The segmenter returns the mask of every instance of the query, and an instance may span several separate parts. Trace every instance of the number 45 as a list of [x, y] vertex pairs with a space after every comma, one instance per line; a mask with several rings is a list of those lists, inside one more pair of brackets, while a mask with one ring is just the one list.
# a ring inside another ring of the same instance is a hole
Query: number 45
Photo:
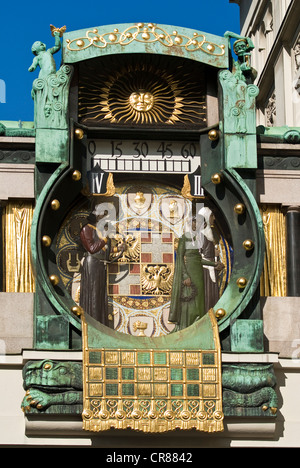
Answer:
[[173, 152], [170, 147], [172, 146], [172, 143], [168, 143], [162, 142], [158, 149], [157, 148], [157, 152], [159, 152], [162, 154], [162, 158], [170, 158], [173, 156]]

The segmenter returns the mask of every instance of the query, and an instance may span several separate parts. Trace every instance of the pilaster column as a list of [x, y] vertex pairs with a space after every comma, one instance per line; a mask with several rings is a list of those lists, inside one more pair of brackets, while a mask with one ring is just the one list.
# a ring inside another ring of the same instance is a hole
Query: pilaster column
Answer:
[[286, 214], [286, 252], [287, 274], [287, 296], [300, 296], [300, 206], [288, 206]]

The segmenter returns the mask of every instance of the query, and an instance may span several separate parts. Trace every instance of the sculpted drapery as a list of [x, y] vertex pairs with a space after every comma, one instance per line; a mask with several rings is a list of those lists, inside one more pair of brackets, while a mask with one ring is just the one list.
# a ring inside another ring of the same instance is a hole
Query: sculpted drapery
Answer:
[[205, 315], [206, 311], [205, 302], [204, 274], [203, 265], [216, 266], [216, 262], [211, 262], [203, 259], [195, 243], [196, 239], [184, 234], [180, 239], [178, 245], [175, 268], [172, 292], [169, 319], [170, 322], [176, 323], [175, 331], [186, 328]]
[[109, 238], [102, 238], [95, 225], [91, 223], [87, 223], [81, 230], [80, 237], [83, 246], [86, 252], [85, 252], [81, 276], [80, 297], [80, 305], [85, 312], [104, 325], [108, 325], [108, 301], [106, 279], [106, 263], [109, 259], [110, 247]]

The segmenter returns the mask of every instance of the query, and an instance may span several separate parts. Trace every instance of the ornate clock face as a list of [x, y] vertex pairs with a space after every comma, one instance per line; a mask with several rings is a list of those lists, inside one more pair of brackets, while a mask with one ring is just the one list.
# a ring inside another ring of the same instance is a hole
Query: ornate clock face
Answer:
[[[210, 266], [203, 266], [203, 291], [206, 297], [204, 313], [217, 302], [223, 292], [230, 277], [231, 261], [231, 248], [222, 230], [223, 221], [218, 214], [218, 221], [212, 210], [201, 201], [194, 203], [182, 196], [179, 190], [166, 185], [145, 183], [141, 185], [134, 182], [130, 184], [116, 184], [116, 191], [113, 197], [94, 196], [92, 207], [89, 201], [85, 200], [68, 215], [61, 228], [57, 240], [57, 264], [65, 286], [76, 303], [80, 304], [88, 286], [83, 282], [84, 266], [89, 259], [80, 239], [80, 232], [92, 210], [98, 219], [95, 225], [99, 238], [109, 234], [110, 242], [105, 247], [103, 258], [98, 260], [105, 263], [102, 274], [94, 270], [94, 274], [98, 278], [91, 278], [94, 288], [104, 288], [107, 294], [106, 325], [122, 333], [140, 336], [161, 336], [176, 330], [176, 325], [170, 321], [170, 310], [172, 302], [172, 292], [176, 287], [180, 289], [180, 300], [187, 316], [194, 306], [196, 290], [200, 288], [193, 265], [187, 259], [192, 251], [196, 257], [200, 254], [207, 260], [220, 263], [224, 266], [219, 270]], [[179, 279], [176, 269], [180, 261], [180, 255], [186, 268], [190, 270], [192, 285], [183, 287], [186, 275]], [[184, 235], [191, 232], [194, 227], [194, 231], [189, 239], [191, 251], [183, 253], [179, 247]], [[196, 225], [192, 226], [192, 218], [196, 219]], [[188, 317], [182, 327], [188, 326]], [[123, 251], [117, 248], [122, 245], [125, 247]], [[100, 314], [98, 320], [102, 321]]]

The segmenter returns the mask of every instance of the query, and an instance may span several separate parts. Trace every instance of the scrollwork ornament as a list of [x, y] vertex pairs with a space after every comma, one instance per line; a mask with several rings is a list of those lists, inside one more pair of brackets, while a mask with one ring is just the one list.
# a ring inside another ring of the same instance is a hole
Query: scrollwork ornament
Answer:
[[147, 24], [141, 23], [137, 23], [139, 24], [130, 26], [121, 32], [117, 29], [110, 32], [100, 34], [97, 29], [87, 31], [85, 36], [71, 40], [67, 39], [67, 46], [68, 50], [76, 52], [92, 47], [100, 48], [101, 49], [118, 44], [125, 47], [135, 41], [148, 44], [157, 42], [166, 47], [180, 47], [189, 52], [201, 51], [209, 55], [218, 56], [223, 56], [225, 53], [225, 44], [218, 44], [208, 41], [203, 33], [195, 32], [192, 37], [173, 31], [171, 34], [161, 27], [151, 23]]
[[259, 88], [255, 85], [253, 84], [249, 84], [247, 87], [247, 93], [249, 96], [254, 98], [254, 97], [258, 96], [259, 92]]
[[93, 399], [91, 402], [91, 406], [95, 408], [97, 408], [101, 406], [101, 402], [99, 400]]
[[54, 103], [53, 108], [55, 111], [61, 111], [63, 106], [62, 107], [62, 103], [58, 101]]
[[88, 409], [84, 409], [83, 413], [82, 411], [82, 416], [84, 419], [89, 420], [93, 417], [93, 413], [92, 411]]
[[224, 415], [222, 411], [215, 411], [213, 414], [213, 419], [217, 421], [220, 421], [224, 419]]
[[103, 409], [99, 412], [99, 417], [103, 420], [105, 420], [109, 418], [109, 412], [107, 410]]
[[49, 85], [54, 88], [59, 86], [59, 81], [57, 76], [55, 75], [50, 75], [48, 79], [48, 81], [47, 79]]
[[175, 413], [171, 410], [166, 410], [164, 414], [165, 419], [168, 420], [173, 420], [175, 417]]
[[68, 79], [67, 75], [63, 73], [59, 73], [58, 75], [57, 73], [57, 78], [59, 83], [63, 84], [67, 82]]
[[65, 64], [61, 66], [60, 71], [65, 74], [67, 75], [71, 74], [72, 70], [72, 68], [68, 65]]
[[42, 90], [45, 86], [45, 80], [41, 78], [38, 78], [33, 81], [33, 90]]
[[118, 409], [115, 414], [116, 419], [121, 420], [125, 419], [126, 417], [126, 412], [124, 410], [120, 409]]
[[197, 418], [202, 421], [206, 420], [208, 416], [206, 412], [204, 411], [199, 411], [197, 414]]
[[148, 413], [148, 415], [149, 419], [154, 420], [158, 418], [158, 413], [156, 411], [152, 410], [151, 409]]
[[184, 410], [180, 413], [180, 417], [182, 420], [186, 420], [184, 421], [190, 420], [191, 416], [190, 412], [186, 410]]
[[131, 416], [133, 419], [138, 420], [142, 418], [142, 412], [138, 410], [136, 410], [136, 409], [132, 411]]
[[241, 113], [239, 108], [237, 107], [233, 107], [232, 111], [232, 115], [235, 116], [239, 116], [240, 114]]

